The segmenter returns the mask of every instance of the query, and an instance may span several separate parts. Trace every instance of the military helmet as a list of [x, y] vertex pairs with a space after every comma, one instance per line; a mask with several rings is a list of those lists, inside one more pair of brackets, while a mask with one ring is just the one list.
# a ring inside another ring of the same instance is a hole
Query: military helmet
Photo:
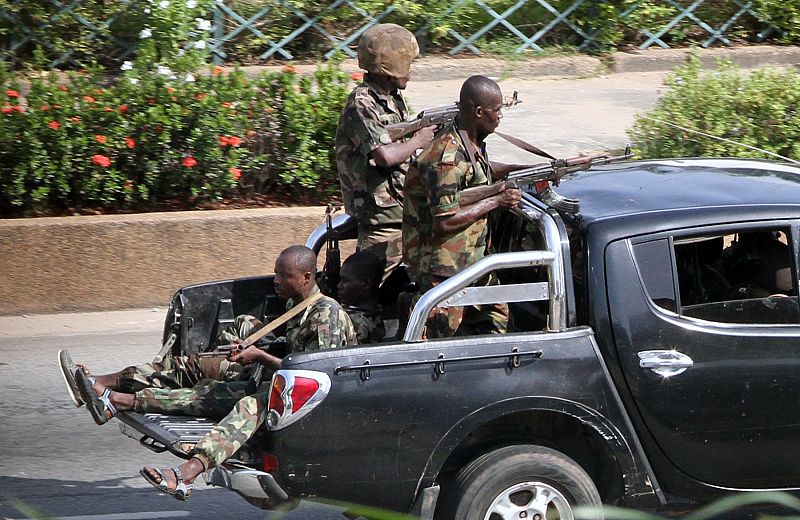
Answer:
[[359, 67], [371, 73], [395, 77], [404, 77], [408, 75], [412, 61], [419, 53], [419, 47], [414, 34], [399, 25], [388, 23], [376, 25], [366, 30], [359, 40], [358, 47], [358, 63]]

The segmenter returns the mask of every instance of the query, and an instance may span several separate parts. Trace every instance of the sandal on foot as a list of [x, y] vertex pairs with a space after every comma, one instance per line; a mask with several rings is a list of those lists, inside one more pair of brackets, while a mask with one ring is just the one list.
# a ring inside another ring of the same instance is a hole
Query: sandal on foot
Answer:
[[59, 364], [62, 376], [66, 384], [69, 397], [77, 408], [81, 406], [85, 403], [80, 396], [78, 384], [75, 379], [75, 372], [77, 368], [67, 350], [63, 349], [58, 352], [58, 356]]
[[193, 484], [188, 484], [184, 482], [179, 467], [169, 468], [174, 472], [176, 479], [176, 484], [174, 488], [170, 488], [165, 475], [163, 469], [152, 468], [161, 480], [157, 481], [145, 470], [148, 468], [141, 468], [140, 473], [145, 480], [161, 492], [168, 494], [181, 501], [186, 501], [190, 496], [193, 488]]
[[75, 378], [81, 398], [90, 412], [95, 422], [99, 425], [105, 424], [109, 419], [105, 413], [109, 411], [111, 417], [115, 417], [118, 412], [110, 400], [111, 390], [107, 387], [99, 397], [92, 387], [95, 383], [95, 379], [87, 375], [82, 368], [77, 368], [75, 372]]

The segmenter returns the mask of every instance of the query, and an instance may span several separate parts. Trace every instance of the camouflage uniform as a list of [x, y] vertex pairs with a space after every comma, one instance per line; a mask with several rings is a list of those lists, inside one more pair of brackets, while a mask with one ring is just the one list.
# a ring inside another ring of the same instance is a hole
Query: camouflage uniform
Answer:
[[384, 338], [386, 331], [381, 314], [381, 309], [367, 310], [352, 306], [345, 306], [344, 308], [352, 322], [357, 335], [358, 344], [362, 344], [379, 342]]
[[[406, 177], [403, 224], [404, 261], [416, 272], [420, 295], [445, 279], [455, 274], [484, 257], [487, 248], [488, 216], [484, 216], [461, 231], [453, 233], [439, 233], [434, 230], [434, 219], [457, 213], [461, 191], [467, 188], [490, 184], [491, 171], [485, 148], [475, 153], [474, 161], [470, 160], [467, 145], [459, 134], [459, 130], [455, 121], [440, 131], [412, 166]], [[506, 305], [437, 308], [432, 312], [427, 325], [428, 338], [476, 334], [506, 332], [508, 322], [508, 309]], [[496, 284], [494, 277], [489, 277], [483, 284]]]
[[[131, 375], [124, 380], [128, 386], [139, 386], [134, 395], [134, 411], [141, 413], [158, 413], [208, 417], [216, 420], [227, 415], [240, 399], [254, 391], [255, 387], [249, 382], [250, 371], [242, 365], [228, 360], [224, 356], [204, 357], [190, 356], [169, 356], [160, 364], [148, 364], [129, 368]], [[252, 333], [257, 319], [249, 315], [241, 315], [236, 317], [234, 324], [221, 333], [219, 337], [220, 342], [226, 343], [245, 338]], [[267, 379], [270, 374], [265, 374], [261, 379]], [[159, 369], [148, 372], [151, 367]]]
[[339, 176], [346, 212], [358, 221], [358, 249], [372, 252], [385, 263], [387, 273], [399, 263], [402, 257], [402, 207], [394, 194], [402, 195], [405, 174], [408, 168], [408, 161], [392, 168], [381, 168], [375, 165], [371, 157], [372, 151], [381, 146], [392, 142], [385, 128], [386, 125], [407, 121], [409, 115], [405, 102], [399, 91], [386, 94], [380, 92], [377, 86], [368, 80], [368, 75], [366, 80], [352, 91], [345, 104], [338, 123], [335, 142]]
[[[194, 456], [201, 461], [206, 469], [213, 468], [228, 459], [246, 443], [263, 423], [265, 419], [271, 383], [268, 381], [261, 384], [253, 395], [247, 396], [238, 401], [232, 411], [214, 427], [212, 431], [200, 440], [193, 451]], [[307, 308], [305, 312], [287, 322], [287, 341], [290, 352], [298, 352], [337, 348], [356, 344], [356, 338], [353, 326], [348, 316], [335, 300], [324, 297]], [[288, 309], [295, 304], [290, 300], [287, 304]], [[320, 291], [317, 287], [310, 295]]]
[[[200, 358], [196, 356], [167, 356], [160, 362], [127, 367], [121, 371], [116, 387], [120, 391], [127, 393], [135, 393], [147, 388], [179, 389], [192, 387], [202, 380], [209, 379], [224, 381], [234, 381], [244, 378], [244, 368], [240, 364], [229, 361], [223, 357], [208, 357]], [[245, 338], [251, 334], [254, 328], [253, 321], [257, 321], [255, 317], [248, 315], [241, 315], [236, 317], [234, 324], [220, 334], [220, 343], [229, 343], [236, 339]]]

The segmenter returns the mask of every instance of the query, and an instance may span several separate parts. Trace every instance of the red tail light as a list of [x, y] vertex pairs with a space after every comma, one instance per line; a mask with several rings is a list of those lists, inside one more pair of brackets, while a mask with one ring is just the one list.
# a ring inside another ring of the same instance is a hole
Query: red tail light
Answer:
[[296, 377], [294, 381], [294, 386], [291, 393], [292, 408], [292, 412], [295, 413], [301, 408], [312, 398], [319, 388], [319, 383], [314, 379], [300, 377]]
[[278, 459], [275, 455], [264, 453], [262, 459], [262, 467], [264, 472], [271, 473], [275, 473], [278, 469], [279, 466]]
[[267, 424], [274, 431], [285, 427], [302, 418], [322, 402], [330, 391], [331, 383], [329, 376], [323, 372], [304, 370], [292, 370], [278, 370], [273, 377], [269, 398], [269, 409], [267, 415]]

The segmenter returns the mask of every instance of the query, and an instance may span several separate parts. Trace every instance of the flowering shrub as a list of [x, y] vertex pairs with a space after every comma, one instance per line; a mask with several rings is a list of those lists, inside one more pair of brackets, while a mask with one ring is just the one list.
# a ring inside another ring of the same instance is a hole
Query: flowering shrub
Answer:
[[18, 76], [0, 67], [0, 215], [13, 216], [100, 207], [107, 210], [148, 209], [170, 200], [188, 206], [199, 201], [217, 199], [240, 190], [246, 193], [261, 192], [279, 186], [288, 191], [314, 187], [314, 194], [323, 198], [338, 187], [333, 142], [338, 116], [349, 89], [349, 78], [333, 63], [309, 76], [298, 75], [293, 69], [248, 79], [239, 70], [226, 73], [216, 66], [209, 75], [197, 73], [205, 51], [200, 47], [202, 20], [192, 20], [198, 34], [191, 40], [156, 39], [162, 28], [145, 35], [142, 53], [135, 63], [126, 62], [120, 75], [109, 80], [101, 66], [67, 74], [67, 78], [46, 72], [32, 79], [25, 97]]

